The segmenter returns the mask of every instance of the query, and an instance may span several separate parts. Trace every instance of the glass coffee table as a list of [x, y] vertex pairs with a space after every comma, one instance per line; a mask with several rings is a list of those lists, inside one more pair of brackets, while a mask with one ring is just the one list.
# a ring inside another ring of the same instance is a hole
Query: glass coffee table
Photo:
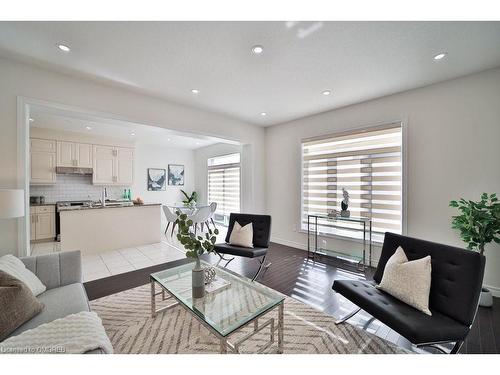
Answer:
[[[151, 274], [150, 278], [151, 288], [151, 313], [153, 318], [157, 314], [180, 304], [195, 317], [211, 332], [220, 340], [220, 353], [234, 352], [239, 353], [240, 347], [244, 342], [268, 326], [271, 339], [259, 348], [258, 352], [262, 352], [275, 342], [275, 334], [277, 330], [278, 354], [283, 352], [284, 295], [249, 279], [223, 268], [216, 267], [217, 277], [228, 281], [231, 285], [211, 293], [206, 293], [203, 298], [192, 298], [192, 277], [191, 272], [195, 263], [193, 262]], [[253, 323], [253, 331], [233, 342], [228, 341], [229, 336], [244, 327]], [[276, 308], [278, 309], [278, 322], [272, 317], [263, 322], [259, 322], [259, 319]], [[173, 303], [158, 309], [156, 307], [156, 298], [160, 294], [162, 301], [174, 299]], [[213, 267], [209, 263], [202, 261], [202, 267]], [[161, 288], [156, 293], [156, 284]], [[171, 296], [166, 296], [166, 291]]]

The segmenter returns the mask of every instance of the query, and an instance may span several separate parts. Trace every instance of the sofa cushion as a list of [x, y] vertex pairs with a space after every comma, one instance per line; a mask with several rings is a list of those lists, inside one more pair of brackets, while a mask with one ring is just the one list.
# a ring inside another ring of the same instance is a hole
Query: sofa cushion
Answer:
[[384, 273], [381, 282], [377, 287], [381, 289], [418, 310], [428, 315], [432, 315], [429, 309], [429, 297], [431, 282], [431, 257], [429, 256], [409, 262], [402, 248], [398, 247], [396, 251], [386, 264]]
[[50, 322], [56, 319], [64, 317], [70, 314], [77, 313], [83, 311], [90, 311], [87, 296], [83, 284], [76, 283], [74, 284], [66, 285], [58, 288], [50, 289], [38, 296], [38, 300], [45, 305], [42, 312], [15, 330], [10, 336], [15, 336], [25, 331], [36, 327], [44, 323]]
[[469, 331], [469, 327], [431, 308], [432, 316], [426, 315], [375, 287], [375, 282], [351, 280], [336, 280], [333, 285], [333, 289], [338, 292], [382, 322], [415, 344], [421, 344], [439, 341], [452, 341], [463, 340]]
[[43, 305], [37, 299], [29, 288], [23, 282], [9, 274], [0, 270], [0, 341], [6, 338], [14, 331], [34, 316], [42, 311]]
[[10, 254], [0, 257], [0, 270], [4, 271], [22, 282], [29, 287], [33, 294], [36, 296], [42, 293], [46, 290], [46, 287], [34, 273], [27, 269], [24, 263], [18, 258]]

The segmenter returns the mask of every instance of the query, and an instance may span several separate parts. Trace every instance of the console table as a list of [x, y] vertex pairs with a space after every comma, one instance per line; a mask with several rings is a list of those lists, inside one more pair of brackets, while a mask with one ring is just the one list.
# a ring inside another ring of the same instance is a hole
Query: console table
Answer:
[[[317, 255], [327, 256], [345, 260], [352, 263], [356, 263], [360, 270], [364, 271], [367, 265], [370, 266], [372, 261], [372, 223], [371, 219], [363, 217], [348, 217], [321, 215], [313, 215], [309, 214], [307, 224], [308, 246], [307, 253], [309, 258], [315, 259]], [[330, 226], [344, 229], [346, 228], [335, 223], [338, 222], [351, 222], [363, 224], [363, 247], [362, 256], [358, 256], [324, 248], [318, 248], [318, 219], [328, 221]], [[314, 225], [314, 240], [311, 244], [311, 225]], [[369, 263], [366, 262], [366, 257], [367, 243], [368, 241]]]

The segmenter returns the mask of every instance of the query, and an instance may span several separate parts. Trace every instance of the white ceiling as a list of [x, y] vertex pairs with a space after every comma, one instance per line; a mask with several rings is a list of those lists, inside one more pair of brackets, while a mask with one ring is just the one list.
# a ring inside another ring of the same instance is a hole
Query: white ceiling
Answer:
[[[487, 69], [500, 66], [500, 22], [0, 22], [0, 54], [55, 69], [94, 78], [181, 103], [229, 115], [253, 123], [266, 126]], [[55, 46], [60, 41], [72, 47], [69, 53], [60, 52]], [[264, 46], [263, 55], [252, 55], [251, 47], [257, 44]], [[449, 55], [438, 63], [431, 57], [444, 50]], [[332, 96], [320, 95], [324, 89], [332, 89]], [[191, 94], [192, 87], [201, 90], [198, 95]], [[269, 114], [265, 117], [259, 114], [264, 111]]]
[[[161, 146], [172, 148], [195, 149], [218, 143], [224, 143], [224, 140], [211, 137], [186, 135], [178, 132], [163, 128], [121, 121], [91, 118], [76, 114], [60, 113], [56, 110], [44, 109], [33, 109], [30, 113], [30, 117], [34, 121], [29, 123], [32, 127], [81, 133], [89, 136], [111, 138], [127, 142], [132, 142], [136, 144], [143, 144]], [[90, 130], [85, 127], [89, 126]]]

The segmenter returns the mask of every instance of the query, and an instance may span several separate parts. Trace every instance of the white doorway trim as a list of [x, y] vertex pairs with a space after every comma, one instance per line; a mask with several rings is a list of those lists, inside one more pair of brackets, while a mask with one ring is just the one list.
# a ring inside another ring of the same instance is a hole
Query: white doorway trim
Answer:
[[120, 115], [102, 112], [55, 102], [21, 96], [17, 96], [17, 169], [18, 173], [17, 182], [17, 187], [24, 190], [25, 194], [25, 216], [18, 219], [18, 256], [29, 256], [31, 251], [30, 248], [30, 225], [29, 186], [30, 176], [29, 143], [30, 127], [29, 123], [30, 113], [33, 108], [39, 107], [60, 112], [66, 112], [86, 118], [105, 119], [112, 121], [135, 123], [168, 129], [180, 135], [196, 137], [206, 137], [217, 138], [224, 142], [235, 144], [241, 144], [240, 140], [232, 138], [221, 138], [220, 136], [207, 133], [188, 131], [180, 131], [160, 126], [146, 122], [141, 122], [136, 119], [131, 119]]

